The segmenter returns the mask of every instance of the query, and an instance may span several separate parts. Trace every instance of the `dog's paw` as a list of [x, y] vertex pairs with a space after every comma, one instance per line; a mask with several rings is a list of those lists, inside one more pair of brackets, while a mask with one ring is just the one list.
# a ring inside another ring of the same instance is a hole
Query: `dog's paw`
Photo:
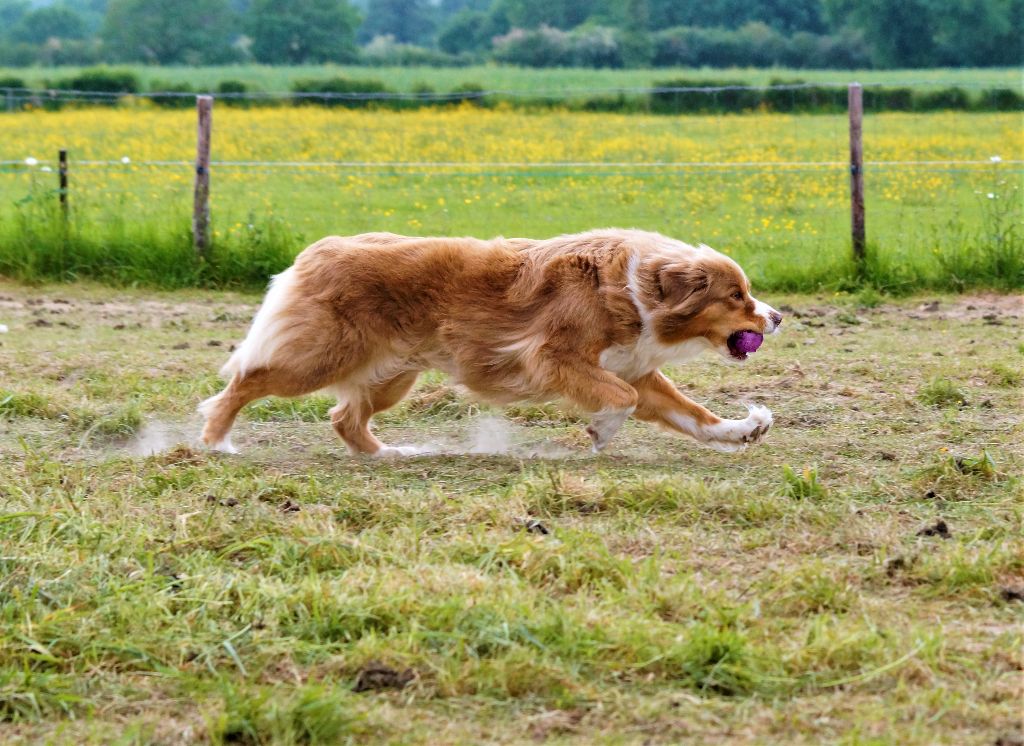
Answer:
[[383, 446], [377, 452], [372, 455], [376, 458], [397, 458], [413, 456], [420, 454], [422, 450], [414, 446]]
[[225, 436], [222, 440], [209, 444], [208, 448], [212, 451], [227, 454], [238, 454], [239, 450], [233, 445], [229, 437]]
[[760, 443], [767, 434], [773, 423], [773, 416], [769, 409], [760, 405], [748, 405], [748, 416], [741, 420], [724, 420], [712, 426], [705, 428], [706, 439], [705, 444], [717, 450], [728, 452], [742, 451], [750, 444]]

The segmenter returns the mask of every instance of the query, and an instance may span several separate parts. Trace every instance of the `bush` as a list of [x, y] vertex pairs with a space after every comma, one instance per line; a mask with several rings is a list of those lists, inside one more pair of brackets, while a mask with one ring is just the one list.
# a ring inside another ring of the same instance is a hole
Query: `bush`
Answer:
[[100, 67], [81, 71], [78, 75], [70, 78], [62, 79], [48, 85], [48, 87], [64, 90], [76, 90], [92, 92], [119, 93], [130, 94], [138, 92], [140, 88], [139, 81], [135, 74], [127, 70], [119, 70]]
[[1024, 97], [1016, 90], [1008, 88], [984, 89], [980, 96], [977, 108], [981, 110], [994, 111], [1019, 111], [1024, 109]]
[[914, 99], [913, 90], [909, 88], [895, 88], [865, 87], [863, 94], [863, 102], [865, 111], [909, 111], [913, 109]]
[[[226, 80], [220, 82], [216, 89], [216, 94], [245, 94], [247, 91], [247, 87], [243, 82], [235, 80]], [[234, 95], [229, 95], [222, 98], [218, 95], [218, 101], [225, 105], [245, 108], [249, 106], [251, 102], [246, 98]]]
[[913, 107], [918, 110], [965, 110], [969, 108], [969, 98], [965, 90], [960, 88], [952, 87], [934, 91], [928, 91], [918, 94]]
[[762, 22], [750, 22], [738, 29], [706, 28], [682, 26], [670, 28], [654, 34], [652, 64], [657, 67], [678, 66], [698, 67], [705, 66], [751, 66], [758, 67], [781, 66], [842, 69], [868, 67], [870, 62], [867, 46], [860, 35], [845, 31], [835, 36], [819, 35], [801, 31], [789, 37]]
[[360, 63], [375, 66], [410, 66], [455, 67], [468, 65], [470, 61], [469, 55], [455, 55], [444, 52], [410, 44], [397, 43], [392, 35], [376, 37], [361, 50]]
[[470, 103], [477, 106], [484, 106], [486, 102], [482, 93], [486, 90], [482, 85], [475, 83], [463, 83], [452, 90], [452, 96], [445, 101], [455, 104]]
[[568, 33], [546, 26], [533, 30], [513, 29], [503, 36], [496, 37], [493, 42], [495, 61], [530, 67], [552, 67], [571, 66], [573, 62], [572, 42]]
[[[195, 106], [195, 98], [191, 96], [148, 96], [149, 100], [158, 107], [171, 109], [188, 108]], [[154, 93], [166, 92], [171, 93], [194, 93], [194, 89], [188, 83], [173, 83], [161, 81], [153, 81], [150, 86]]]
[[[385, 85], [379, 81], [371, 80], [355, 80], [339, 77], [327, 79], [308, 79], [295, 81], [291, 90], [296, 93], [361, 94], [376, 94], [389, 92]], [[294, 99], [295, 105], [319, 104], [325, 106], [339, 106], [349, 108], [359, 108], [366, 107], [379, 101], [372, 97], [338, 97], [309, 95]]]
[[[650, 108], [652, 112], [669, 114], [686, 113], [709, 113], [736, 112], [755, 109], [760, 104], [761, 96], [760, 91], [747, 89], [730, 89], [711, 92], [695, 90], [691, 91], [656, 91], [651, 94]], [[654, 88], [718, 88], [747, 85], [742, 81], [721, 81], [678, 79], [655, 82]]]

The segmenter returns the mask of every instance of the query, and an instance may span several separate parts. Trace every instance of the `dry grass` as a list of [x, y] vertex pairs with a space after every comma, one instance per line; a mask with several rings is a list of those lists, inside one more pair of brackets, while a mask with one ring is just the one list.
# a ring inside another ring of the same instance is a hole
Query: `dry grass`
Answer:
[[224, 458], [194, 449], [195, 404], [218, 387], [214, 372], [244, 329], [256, 297], [202, 293], [148, 294], [85, 286], [34, 288], [0, 284], [0, 413], [0, 724], [5, 741], [321, 743], [325, 742], [836, 743], [990, 743], [1020, 735], [1022, 580], [1020, 375], [1021, 297], [940, 297], [936, 311], [922, 300], [806, 296], [766, 299], [791, 309], [783, 330], [742, 370], [703, 361], [672, 373], [679, 384], [723, 414], [739, 414], [738, 399], [771, 405], [778, 425], [765, 445], [742, 455], [717, 454], [640, 424], [629, 424], [609, 455], [592, 457], [579, 422], [556, 407], [516, 407], [505, 421], [427, 377], [409, 402], [382, 418], [377, 430], [391, 443], [432, 443], [441, 453], [388, 464], [348, 457], [322, 420], [326, 401], [267, 402], [242, 419], [235, 438], [244, 455]]

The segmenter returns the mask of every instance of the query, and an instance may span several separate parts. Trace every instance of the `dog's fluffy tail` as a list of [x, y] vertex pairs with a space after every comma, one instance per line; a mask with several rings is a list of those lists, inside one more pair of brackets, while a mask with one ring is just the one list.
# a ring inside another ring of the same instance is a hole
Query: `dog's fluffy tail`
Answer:
[[285, 313], [286, 306], [295, 291], [297, 278], [293, 266], [283, 272], [273, 277], [263, 302], [254, 319], [245, 339], [238, 347], [220, 370], [220, 375], [227, 381], [236, 375], [243, 379], [248, 372], [268, 365], [281, 345], [288, 323]]

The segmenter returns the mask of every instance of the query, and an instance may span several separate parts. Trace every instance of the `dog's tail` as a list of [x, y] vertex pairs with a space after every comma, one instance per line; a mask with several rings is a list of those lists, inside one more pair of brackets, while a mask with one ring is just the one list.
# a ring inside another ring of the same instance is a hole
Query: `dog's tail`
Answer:
[[297, 277], [293, 266], [272, 278], [265, 298], [253, 321], [245, 339], [238, 347], [220, 370], [220, 374], [224, 379], [229, 380], [236, 375], [243, 379], [248, 372], [268, 365], [283, 342], [290, 325], [285, 312], [287, 305], [296, 292]]

